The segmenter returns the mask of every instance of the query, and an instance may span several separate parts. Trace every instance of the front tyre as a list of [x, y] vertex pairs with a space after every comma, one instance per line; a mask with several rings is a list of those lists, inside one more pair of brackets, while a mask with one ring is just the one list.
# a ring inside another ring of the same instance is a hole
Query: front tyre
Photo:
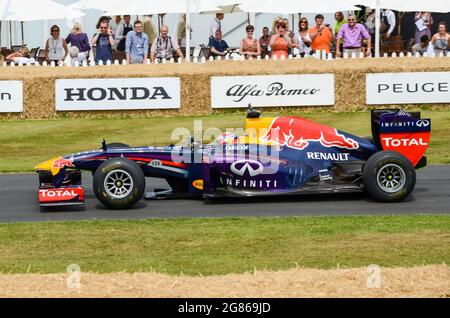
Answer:
[[145, 177], [143, 171], [135, 162], [122, 158], [115, 158], [107, 161], [98, 167], [94, 175], [93, 186], [94, 192], [99, 201], [109, 208], [116, 210], [122, 210], [132, 208], [142, 197], [145, 190]]
[[376, 200], [382, 202], [397, 202], [406, 198], [414, 189], [416, 181], [416, 172], [411, 162], [405, 157], [399, 153], [391, 151], [381, 151], [369, 158], [364, 167], [363, 174], [364, 186], [368, 193]]

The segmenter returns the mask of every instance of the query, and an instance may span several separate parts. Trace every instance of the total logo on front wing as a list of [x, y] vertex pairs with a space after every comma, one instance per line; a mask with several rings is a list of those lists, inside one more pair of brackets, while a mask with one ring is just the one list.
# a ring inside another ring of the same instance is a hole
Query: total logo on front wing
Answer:
[[59, 202], [64, 202], [76, 200], [78, 202], [84, 202], [84, 190], [81, 186], [76, 188], [68, 188], [46, 189], [39, 189], [39, 201], [42, 205], [44, 203]]
[[78, 195], [75, 190], [40, 190], [40, 194], [42, 197], [43, 198], [70, 198], [68, 197], [72, 198]]

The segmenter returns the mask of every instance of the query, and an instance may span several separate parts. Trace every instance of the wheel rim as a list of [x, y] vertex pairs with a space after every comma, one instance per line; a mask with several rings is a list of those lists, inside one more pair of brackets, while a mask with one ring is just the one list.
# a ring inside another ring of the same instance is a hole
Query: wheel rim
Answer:
[[384, 191], [388, 193], [395, 193], [402, 189], [406, 182], [406, 175], [403, 169], [399, 165], [393, 164], [389, 164], [382, 167], [378, 173], [377, 178], [378, 186]]
[[106, 191], [109, 196], [115, 199], [123, 199], [127, 197], [132, 191], [133, 187], [133, 180], [130, 174], [123, 170], [114, 170], [109, 173], [106, 177], [104, 183], [104, 187]]

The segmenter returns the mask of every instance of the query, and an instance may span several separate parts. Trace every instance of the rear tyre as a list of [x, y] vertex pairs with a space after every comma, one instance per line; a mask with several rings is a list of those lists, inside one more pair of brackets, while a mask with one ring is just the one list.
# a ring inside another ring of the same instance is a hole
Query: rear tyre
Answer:
[[411, 162], [405, 157], [399, 153], [390, 151], [382, 151], [373, 155], [366, 163], [363, 169], [363, 178], [366, 191], [376, 200], [382, 202], [397, 202], [406, 198], [414, 189], [416, 181], [416, 172]]
[[135, 162], [122, 158], [115, 158], [107, 161], [100, 165], [94, 175], [93, 188], [96, 196], [100, 202], [110, 209], [119, 210], [129, 209], [135, 205], [143, 196], [145, 189], [145, 177], [143, 171]]

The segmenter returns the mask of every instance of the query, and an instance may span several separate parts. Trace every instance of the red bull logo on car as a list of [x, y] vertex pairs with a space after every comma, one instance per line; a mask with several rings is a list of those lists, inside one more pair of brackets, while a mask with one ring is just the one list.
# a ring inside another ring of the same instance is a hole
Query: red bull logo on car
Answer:
[[289, 117], [278, 117], [273, 120], [266, 134], [261, 139], [263, 142], [272, 143], [282, 146], [286, 146], [298, 150], [303, 150], [309, 146], [311, 142], [318, 142], [323, 146], [329, 148], [335, 147], [352, 150], [360, 148], [358, 142], [339, 133], [336, 129], [309, 121], [301, 118], [287, 116]]
[[68, 159], [60, 158], [62, 159], [55, 160], [53, 164], [53, 168], [57, 168], [61, 169], [65, 167], [75, 167], [72, 160]]

